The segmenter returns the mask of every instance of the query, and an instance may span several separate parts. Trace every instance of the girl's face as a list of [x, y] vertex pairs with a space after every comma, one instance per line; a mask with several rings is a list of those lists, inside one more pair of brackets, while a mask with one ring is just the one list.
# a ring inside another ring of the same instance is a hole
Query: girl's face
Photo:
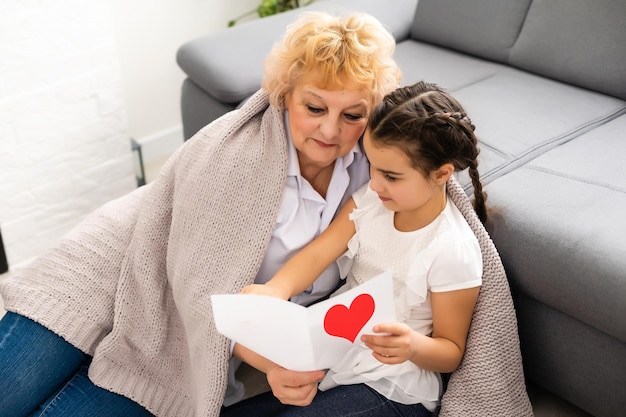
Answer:
[[285, 106], [288, 110], [289, 125], [293, 144], [297, 151], [301, 167], [314, 165], [323, 168], [329, 166], [339, 157], [346, 155], [353, 147], [365, 130], [370, 108], [370, 94], [353, 83], [345, 82], [341, 89], [331, 90], [317, 87], [314, 83], [303, 78], [285, 98]]
[[428, 224], [434, 220], [445, 207], [445, 183], [447, 177], [441, 177], [436, 171], [426, 176], [419, 170], [413, 168], [409, 158], [403, 150], [398, 147], [390, 146], [379, 146], [372, 141], [368, 130], [364, 136], [364, 146], [367, 157], [370, 163], [371, 189], [377, 193], [384, 206], [390, 210], [396, 212], [396, 228], [400, 223], [409, 229], [415, 230]]

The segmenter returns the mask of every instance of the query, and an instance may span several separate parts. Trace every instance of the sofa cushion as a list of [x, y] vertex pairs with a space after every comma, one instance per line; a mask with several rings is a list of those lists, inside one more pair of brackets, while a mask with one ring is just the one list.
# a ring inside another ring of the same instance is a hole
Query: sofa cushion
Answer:
[[[626, 110], [626, 105], [623, 100], [586, 90], [503, 65], [436, 46], [409, 39], [399, 43], [396, 52], [396, 59], [403, 73], [403, 84], [411, 84], [423, 80], [436, 83], [454, 93], [464, 105], [477, 128], [476, 132], [481, 142], [481, 153], [479, 157], [479, 167], [484, 185], [526, 163], [544, 152], [570, 140], [585, 132], [617, 117]], [[458, 176], [463, 187], [468, 187], [470, 181], [464, 173]]]
[[413, 39], [435, 44], [499, 62], [506, 62], [511, 48], [516, 40], [530, 4], [530, 0], [503, 1], [499, 0], [419, 0], [412, 28], [411, 35]]
[[543, 153], [617, 117], [626, 111], [625, 101], [558, 82], [511, 68], [503, 67], [491, 77], [454, 91], [455, 95], [464, 105], [477, 128], [476, 133], [481, 142], [481, 150], [490, 149], [500, 157], [505, 157], [505, 163], [498, 165], [487, 163], [480, 169], [483, 183], [486, 184], [532, 160]]
[[397, 44], [395, 58], [403, 74], [402, 85], [410, 85], [422, 80], [435, 83], [451, 91], [467, 86], [492, 76], [501, 68], [501, 64], [495, 63], [430, 44], [409, 39]]
[[518, 40], [511, 51], [510, 63], [515, 66], [539, 74], [621, 98], [626, 100], [626, 2], [619, 0], [536, 0], [532, 3]]
[[625, 115], [577, 138], [539, 157], [530, 163], [492, 182], [487, 188], [490, 204], [496, 208], [495, 222], [490, 232], [500, 252], [513, 288], [547, 305], [626, 343], [626, 275], [626, 223], [623, 218], [626, 205], [626, 165], [623, 160], [626, 150], [623, 133], [626, 129]]
[[615, 338], [591, 326], [586, 325], [569, 315], [563, 313], [517, 292], [515, 296], [515, 306], [518, 317], [520, 340], [526, 378], [565, 400], [572, 403], [585, 410], [588, 414], [576, 412], [548, 413], [542, 416], [563, 417], [614, 417], [623, 415], [626, 408], [626, 396], [623, 391], [626, 386], [626, 343]]
[[[260, 86], [263, 75], [263, 63], [273, 44], [277, 40], [284, 34], [286, 25], [295, 19], [295, 11], [283, 13], [272, 17], [275, 21], [275, 25], [259, 25], [260, 20], [248, 22], [195, 39], [181, 46], [177, 52], [177, 62], [180, 67], [194, 83], [219, 101], [226, 103], [237, 103], [257, 91]], [[255, 42], [255, 48], [248, 47]]]

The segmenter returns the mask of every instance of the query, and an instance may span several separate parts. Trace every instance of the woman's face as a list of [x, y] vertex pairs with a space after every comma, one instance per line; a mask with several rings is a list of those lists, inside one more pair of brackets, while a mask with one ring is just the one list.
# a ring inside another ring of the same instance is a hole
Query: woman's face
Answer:
[[285, 106], [288, 110], [289, 118], [289, 124], [292, 141], [298, 153], [301, 168], [307, 166], [327, 167], [334, 162], [336, 158], [346, 155], [353, 147], [365, 129], [370, 109], [370, 94], [353, 83], [345, 82], [340, 89], [334, 90], [319, 88], [312, 82], [301, 80], [285, 98]]

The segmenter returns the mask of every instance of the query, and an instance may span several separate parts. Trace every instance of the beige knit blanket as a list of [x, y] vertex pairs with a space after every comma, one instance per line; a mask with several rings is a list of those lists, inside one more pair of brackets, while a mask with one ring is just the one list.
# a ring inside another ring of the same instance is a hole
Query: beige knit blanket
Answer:
[[516, 318], [508, 281], [498, 253], [490, 237], [477, 216], [468, 197], [454, 176], [447, 183], [447, 193], [468, 222], [478, 239], [483, 259], [483, 270], [482, 285], [474, 312], [463, 360], [459, 368], [451, 375], [447, 389], [443, 396], [439, 415], [445, 417], [516, 416], [520, 417], [533, 416], [533, 410], [527, 394], [524, 378]]
[[[170, 159], [157, 179], [152, 183], [106, 205], [93, 213], [43, 256], [0, 283], [0, 290], [6, 309], [34, 319], [94, 357], [89, 374], [95, 384], [135, 400], [159, 417], [218, 416], [226, 389], [229, 343], [214, 327], [210, 303], [210, 294], [235, 293], [254, 280], [273, 230], [286, 175], [287, 147], [281, 111], [269, 106], [266, 93], [259, 91], [239, 110], [230, 113], [200, 131]], [[468, 341], [466, 356], [460, 369], [454, 373], [443, 399], [442, 416], [521, 416], [532, 415], [524, 387], [515, 318], [509, 290], [499, 257], [459, 186], [451, 183], [451, 196], [478, 235], [485, 262], [485, 275]]]

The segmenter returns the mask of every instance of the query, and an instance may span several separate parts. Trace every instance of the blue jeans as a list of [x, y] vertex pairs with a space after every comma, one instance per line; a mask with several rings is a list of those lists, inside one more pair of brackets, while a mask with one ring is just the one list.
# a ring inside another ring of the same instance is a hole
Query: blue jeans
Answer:
[[318, 391], [311, 405], [304, 407], [283, 405], [270, 392], [256, 396], [222, 409], [220, 417], [329, 417], [429, 417], [433, 414], [420, 404], [412, 405], [405, 405], [391, 401], [366, 385], [360, 384], [335, 387], [327, 391]]
[[34, 321], [20, 315], [7, 312], [0, 322], [0, 394], [0, 416], [70, 416], [93, 417], [116, 416], [153, 416], [148, 411], [130, 399], [95, 386], [89, 379], [87, 373], [91, 358], [57, 335]]

